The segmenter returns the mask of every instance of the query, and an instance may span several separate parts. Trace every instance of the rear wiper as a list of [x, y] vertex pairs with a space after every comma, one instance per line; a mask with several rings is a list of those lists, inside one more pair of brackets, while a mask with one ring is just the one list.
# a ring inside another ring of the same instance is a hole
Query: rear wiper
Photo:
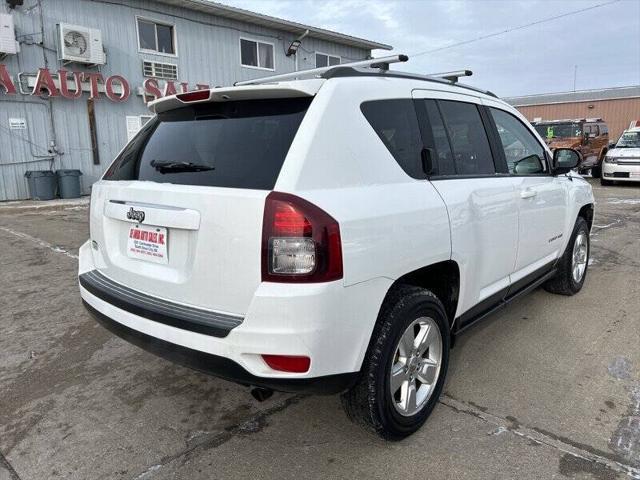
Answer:
[[208, 165], [201, 164], [197, 164], [192, 162], [178, 162], [172, 161], [160, 162], [153, 159], [149, 164], [162, 174], [170, 172], [195, 172], [215, 170], [215, 167]]

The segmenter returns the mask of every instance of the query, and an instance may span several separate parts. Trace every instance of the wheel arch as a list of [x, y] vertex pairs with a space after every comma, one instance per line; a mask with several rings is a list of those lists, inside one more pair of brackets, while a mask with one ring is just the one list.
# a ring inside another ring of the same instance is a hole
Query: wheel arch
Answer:
[[590, 203], [582, 206], [579, 211], [576, 220], [580, 217], [584, 218], [588, 225], [589, 231], [590, 231], [593, 224], [594, 212], [594, 203]]
[[387, 292], [387, 297], [394, 288], [400, 285], [409, 285], [424, 288], [433, 292], [444, 305], [449, 325], [452, 325], [455, 315], [458, 302], [460, 287], [460, 270], [458, 264], [452, 260], [446, 260], [422, 267], [407, 273], [396, 279]]

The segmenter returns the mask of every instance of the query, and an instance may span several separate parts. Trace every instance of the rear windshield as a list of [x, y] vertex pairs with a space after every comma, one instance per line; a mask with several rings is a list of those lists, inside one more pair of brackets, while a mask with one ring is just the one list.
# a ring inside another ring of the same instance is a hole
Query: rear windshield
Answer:
[[256, 100], [201, 104], [161, 113], [145, 125], [142, 130], [124, 150], [104, 175], [104, 180], [137, 180], [190, 185], [269, 190], [273, 188], [291, 144], [312, 99], [306, 97], [300, 98], [265, 100]]

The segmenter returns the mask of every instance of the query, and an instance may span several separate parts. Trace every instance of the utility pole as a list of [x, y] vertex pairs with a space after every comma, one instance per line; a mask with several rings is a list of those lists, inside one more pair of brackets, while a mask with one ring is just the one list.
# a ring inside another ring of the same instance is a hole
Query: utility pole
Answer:
[[576, 90], [576, 87], [577, 71], [578, 66], [576, 65], [574, 65], [574, 70], [573, 87], [573, 92], [577, 91]]

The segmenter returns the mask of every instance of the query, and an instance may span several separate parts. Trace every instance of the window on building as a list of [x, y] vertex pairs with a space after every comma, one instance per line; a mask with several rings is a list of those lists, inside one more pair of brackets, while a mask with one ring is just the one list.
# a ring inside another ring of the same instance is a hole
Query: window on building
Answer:
[[127, 137], [127, 141], [130, 141], [146, 123], [153, 118], [151, 115], [141, 115], [139, 116], [126, 116]]
[[177, 80], [178, 78], [177, 65], [165, 63], [148, 61], [143, 61], [143, 74], [145, 77], [162, 78], [160, 79]]
[[240, 39], [241, 66], [265, 69], [274, 70], [274, 44], [245, 39]]
[[478, 108], [475, 104], [447, 100], [438, 102], [453, 153], [456, 175], [482, 175], [495, 173], [495, 167], [488, 139]]
[[524, 126], [521, 121], [514, 116], [504, 111], [490, 107], [490, 111], [495, 123], [501, 142], [503, 148], [509, 171], [511, 174], [522, 175], [540, 174], [545, 172], [545, 162], [544, 149], [529, 129]]
[[331, 66], [338, 65], [341, 63], [341, 58], [338, 56], [334, 56], [326, 54], [320, 53], [315, 53], [315, 60], [316, 68]]
[[380, 100], [364, 102], [361, 106], [361, 111], [380, 139], [404, 171], [413, 178], [425, 178], [421, 161], [421, 151], [423, 146], [415, 110], [412, 99], [394, 99], [390, 100]]
[[175, 35], [174, 26], [166, 24], [159, 23], [149, 20], [137, 18], [139, 46], [140, 50], [172, 55], [176, 55], [175, 42]]

